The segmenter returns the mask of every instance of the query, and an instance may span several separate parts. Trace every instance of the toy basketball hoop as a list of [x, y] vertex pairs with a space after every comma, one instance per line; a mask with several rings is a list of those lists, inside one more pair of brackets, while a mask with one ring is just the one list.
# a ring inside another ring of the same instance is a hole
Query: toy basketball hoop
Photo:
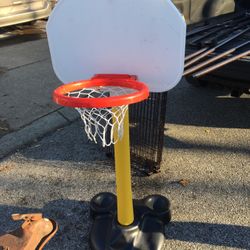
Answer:
[[[85, 130], [89, 139], [95, 142], [100, 140], [103, 146], [108, 146], [114, 144], [117, 194], [117, 203], [112, 194], [99, 194], [90, 201], [92, 216], [94, 220], [90, 235], [90, 245], [92, 250], [112, 249], [116, 250], [127, 249], [138, 249], [159, 250], [164, 244], [164, 227], [170, 220], [169, 203], [166, 198], [158, 195], [146, 198], [133, 204], [131, 184], [130, 161], [128, 105], [145, 100], [149, 94], [148, 87], [151, 92], [162, 92], [167, 91], [174, 87], [182, 77], [184, 65], [186, 24], [179, 12], [171, 1], [118, 0], [114, 1], [106, 0], [97, 1], [89, 0], [75, 0], [73, 5], [71, 0], [60, 0], [50, 16], [47, 26], [48, 40], [54, 70], [59, 79], [64, 83], [70, 82], [80, 79], [87, 79], [97, 72], [110, 72], [114, 74], [129, 74], [136, 75], [148, 85], [138, 82], [134, 76], [126, 75], [98, 75], [87, 81], [79, 81], [62, 86], [54, 91], [54, 101], [62, 105], [77, 108], [85, 125]], [[134, 220], [134, 210], [136, 215]]]
[[[74, 82], [60, 86], [54, 91], [53, 96], [54, 101], [61, 105], [76, 108], [80, 114], [85, 126], [85, 130], [88, 138], [96, 142], [98, 139], [102, 141], [103, 146], [114, 144], [117, 199], [115, 199], [115, 195], [108, 193], [100, 193], [91, 199], [90, 205], [92, 217], [94, 220], [90, 235], [90, 245], [92, 250], [102, 250], [108, 248], [118, 250], [134, 244], [136, 249], [142, 249], [157, 250], [161, 249], [164, 243], [164, 226], [170, 221], [171, 215], [169, 208], [170, 206], [168, 199], [160, 195], [152, 195], [138, 201], [133, 201], [132, 194], [130, 158], [129, 133], [129, 124], [128, 105], [145, 100], [149, 95], [148, 87], [143, 83], [137, 81], [135, 76], [125, 75], [95, 75], [92, 79]], [[105, 236], [99, 234], [103, 231]]]

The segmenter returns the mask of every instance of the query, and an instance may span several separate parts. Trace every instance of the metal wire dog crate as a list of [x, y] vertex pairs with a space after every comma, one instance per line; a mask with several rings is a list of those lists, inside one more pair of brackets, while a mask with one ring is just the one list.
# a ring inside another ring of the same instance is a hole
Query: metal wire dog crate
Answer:
[[[163, 92], [161, 93], [151, 93], [148, 99], [142, 102], [129, 106], [130, 134], [130, 147], [132, 166], [137, 169], [144, 172], [149, 175], [153, 173], [159, 172], [161, 164], [164, 138], [164, 127], [166, 114], [167, 96], [167, 92]], [[113, 147], [111, 146], [109, 147], [105, 147], [108, 156], [113, 157]]]

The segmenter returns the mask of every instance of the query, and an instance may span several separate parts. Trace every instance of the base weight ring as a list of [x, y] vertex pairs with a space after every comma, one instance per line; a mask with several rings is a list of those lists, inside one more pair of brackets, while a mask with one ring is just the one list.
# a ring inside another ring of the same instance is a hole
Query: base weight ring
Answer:
[[171, 219], [170, 204], [169, 200], [163, 196], [159, 195], [151, 195], [139, 200], [133, 200], [135, 219], [131, 225], [127, 226], [123, 226], [118, 223], [116, 217], [117, 217], [116, 204], [116, 196], [111, 193], [100, 193], [93, 197], [90, 203], [90, 211], [93, 222], [90, 234], [90, 248], [93, 250], [145, 250], [161, 250], [163, 247], [165, 239], [165, 225], [169, 223]]

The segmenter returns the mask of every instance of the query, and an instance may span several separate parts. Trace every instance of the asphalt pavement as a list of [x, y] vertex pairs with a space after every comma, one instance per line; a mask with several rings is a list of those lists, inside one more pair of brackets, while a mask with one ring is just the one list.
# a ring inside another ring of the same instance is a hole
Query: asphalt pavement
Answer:
[[[115, 178], [113, 161], [107, 158], [102, 148], [88, 141], [84, 133], [81, 120], [77, 120], [77, 113], [72, 110], [65, 110], [53, 104], [51, 100], [51, 91], [60, 84], [52, 70], [47, 47], [46, 39], [1, 48], [0, 68], [5, 68], [0, 75], [1, 92], [0, 97], [2, 122], [8, 130], [0, 137], [0, 150], [2, 157], [0, 164], [0, 206], [1, 230], [12, 230], [18, 223], [10, 221], [10, 214], [18, 213], [43, 212], [46, 217], [55, 219], [59, 224], [60, 230], [44, 249], [88, 249], [88, 236], [91, 223], [89, 216], [89, 201], [96, 193], [106, 191], [115, 192]], [[183, 80], [178, 86], [169, 92], [168, 99], [164, 138], [163, 160], [160, 173], [144, 178], [134, 168], [132, 181], [134, 198], [140, 198], [150, 194], [162, 194], [170, 199], [172, 210], [172, 221], [166, 228], [165, 249], [250, 249], [250, 171], [250, 99], [248, 95], [237, 99], [230, 97], [227, 90], [207, 88], [197, 88], [188, 84]], [[11, 144], [16, 144], [10, 150]], [[6, 92], [8, 96], [4, 100]]]
[[65, 125], [78, 118], [77, 113], [71, 109], [60, 107], [52, 102], [52, 94], [54, 89], [61, 84], [61, 83], [55, 75], [52, 68], [50, 56], [46, 39], [37, 39], [25, 41], [19, 39], [15, 44], [12, 40], [5, 41], [1, 41], [0, 46], [0, 84], [1, 88], [0, 99], [0, 159], [19, 148], [24, 146], [52, 131]]

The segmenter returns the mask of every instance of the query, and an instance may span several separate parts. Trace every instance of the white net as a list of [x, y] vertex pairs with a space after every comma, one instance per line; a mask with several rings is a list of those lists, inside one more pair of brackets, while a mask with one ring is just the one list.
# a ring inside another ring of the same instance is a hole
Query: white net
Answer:
[[[128, 105], [123, 105], [121, 106], [105, 108], [75, 108], [79, 112], [84, 123], [84, 128], [87, 135], [90, 140], [96, 143], [101, 142], [103, 147], [108, 146], [115, 143], [122, 138], [123, 134], [123, 121], [126, 113], [128, 109]], [[68, 93], [68, 96], [78, 98], [106, 98], [114, 96], [119, 96], [136, 92], [136, 90], [129, 88], [110, 86], [102, 86], [104, 87], [97, 86], [99, 87], [86, 88]], [[113, 136], [116, 134], [118, 136]]]

